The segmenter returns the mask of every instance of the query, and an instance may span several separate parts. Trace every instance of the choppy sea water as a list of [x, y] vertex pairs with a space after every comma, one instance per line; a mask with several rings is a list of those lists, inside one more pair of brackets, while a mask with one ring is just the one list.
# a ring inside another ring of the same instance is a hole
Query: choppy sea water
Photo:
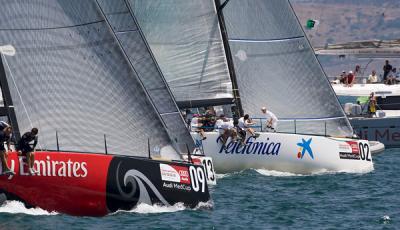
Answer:
[[219, 175], [218, 185], [211, 189], [213, 201], [212, 208], [206, 208], [211, 204], [206, 204], [198, 209], [192, 210], [179, 205], [171, 207], [162, 207], [142, 205], [131, 211], [122, 211], [101, 218], [83, 217], [75, 217], [54, 213], [49, 213], [40, 209], [26, 209], [20, 202], [10, 202], [0, 207], [0, 229], [52, 229], [56, 228], [73, 229], [222, 229], [400, 229], [400, 197], [398, 193], [400, 189], [400, 149], [391, 149], [373, 158], [375, 170], [371, 172], [362, 174], [340, 173], [330, 173], [314, 175], [298, 175], [281, 172], [262, 170], [248, 170], [236, 173]]

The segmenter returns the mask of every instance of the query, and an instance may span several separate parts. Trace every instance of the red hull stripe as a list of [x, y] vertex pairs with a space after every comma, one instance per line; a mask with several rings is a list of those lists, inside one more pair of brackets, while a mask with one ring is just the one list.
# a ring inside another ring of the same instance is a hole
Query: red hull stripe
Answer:
[[106, 185], [109, 166], [112, 156], [100, 154], [91, 154], [64, 152], [35, 152], [35, 167], [40, 174], [35, 176], [27, 175], [27, 166], [23, 157], [18, 157], [16, 153], [9, 154], [8, 161], [9, 166], [13, 168], [16, 174], [12, 179], [8, 179], [8, 176], [0, 176], [0, 189], [15, 195], [30, 205], [37, 206], [49, 211], [55, 211], [73, 215], [79, 215], [100, 216], [108, 214], [106, 203]]

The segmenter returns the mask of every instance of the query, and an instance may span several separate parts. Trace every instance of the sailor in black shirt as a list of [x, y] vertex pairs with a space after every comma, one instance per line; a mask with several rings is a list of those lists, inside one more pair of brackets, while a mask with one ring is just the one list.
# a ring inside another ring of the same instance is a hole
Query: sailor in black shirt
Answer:
[[7, 156], [8, 154], [6, 150], [4, 145], [7, 144], [7, 148], [9, 152], [10, 150], [10, 143], [12, 131], [12, 128], [9, 126], [5, 126], [4, 129], [0, 130], [0, 156], [2, 164], [2, 174], [12, 175], [16, 174], [9, 168], [7, 161]]
[[[30, 174], [33, 175], [37, 173], [38, 172], [33, 169], [34, 161], [34, 155], [33, 153], [38, 141], [38, 129], [36, 128], [31, 128], [33, 129], [29, 132], [24, 133], [19, 142], [17, 148], [22, 154], [26, 156]], [[30, 143], [33, 142], [33, 144]]]

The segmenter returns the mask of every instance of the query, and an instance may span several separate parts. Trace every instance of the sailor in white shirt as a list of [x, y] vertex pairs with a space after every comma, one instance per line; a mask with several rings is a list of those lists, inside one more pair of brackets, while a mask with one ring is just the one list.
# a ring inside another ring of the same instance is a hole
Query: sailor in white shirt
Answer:
[[202, 128], [202, 124], [201, 119], [199, 115], [200, 114], [194, 114], [190, 124], [191, 126], [191, 130], [196, 132], [199, 133], [203, 141], [204, 139], [205, 141], [206, 137], [204, 131]]
[[224, 122], [224, 115], [221, 115], [216, 121], [215, 125], [214, 128], [215, 126], [215, 131], [219, 132], [219, 133], [221, 136], [224, 132], [223, 128]]
[[277, 125], [279, 120], [278, 119], [272, 112], [266, 109], [266, 107], [262, 107], [261, 110], [264, 115], [265, 115], [266, 121], [266, 130], [268, 131], [273, 130], [271, 131], [276, 132]]
[[245, 121], [244, 117], [242, 117], [238, 119], [238, 127], [242, 129], [245, 129]]
[[215, 128], [218, 129], [219, 134], [222, 136], [222, 142], [224, 146], [229, 137], [231, 137], [233, 141], [236, 141], [237, 137], [234, 127], [233, 120], [231, 120], [227, 118], [222, 114], [218, 120], [216, 121]]
[[243, 118], [242, 116], [238, 121], [238, 127], [242, 129], [243, 129], [251, 134], [251, 136], [255, 137], [256, 138], [260, 135], [256, 133], [255, 133], [254, 129], [251, 128], [251, 126], [255, 124], [250, 118], [248, 114], [245, 114]]

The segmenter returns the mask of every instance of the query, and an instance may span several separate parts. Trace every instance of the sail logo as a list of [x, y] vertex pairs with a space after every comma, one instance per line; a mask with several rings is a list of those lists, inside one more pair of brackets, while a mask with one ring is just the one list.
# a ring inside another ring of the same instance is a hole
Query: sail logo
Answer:
[[[234, 142], [230, 141], [229, 143], [224, 146], [223, 144], [219, 149], [219, 153], [232, 154], [238, 154], [271, 155], [278, 155], [280, 150], [281, 144], [280, 142], [274, 143], [276, 142], [256, 142], [254, 137], [249, 137], [245, 143], [246, 144], [242, 144], [239, 142]], [[221, 141], [222, 143], [222, 136], [219, 136], [216, 141], [217, 143]], [[267, 138], [267, 141], [269, 141], [269, 138]]]
[[306, 151], [311, 158], [312, 159], [314, 159], [313, 152], [310, 145], [311, 145], [312, 139], [313, 138], [311, 138], [306, 141], [306, 140], [302, 138], [302, 142], [296, 144], [300, 147], [299, 148], [297, 155], [298, 160], [299, 159], [303, 159], [304, 156]]

